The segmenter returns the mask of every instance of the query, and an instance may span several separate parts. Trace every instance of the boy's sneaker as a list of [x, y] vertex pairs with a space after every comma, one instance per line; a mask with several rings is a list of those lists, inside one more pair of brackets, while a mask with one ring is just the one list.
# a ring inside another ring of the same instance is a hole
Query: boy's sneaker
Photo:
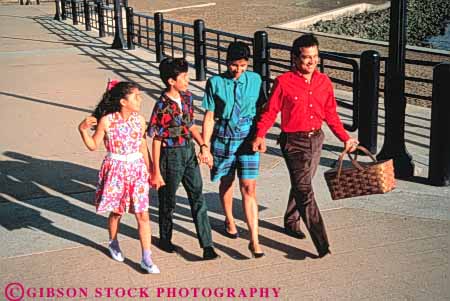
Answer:
[[141, 260], [141, 261], [140, 265], [142, 269], [146, 271], [150, 274], [159, 274], [160, 272], [160, 271], [156, 264], [148, 265], [143, 261], [145, 260]]
[[213, 247], [205, 247], [203, 250], [203, 260], [213, 260], [218, 259], [221, 257], [215, 251]]
[[108, 247], [108, 249], [112, 258], [117, 261], [122, 262], [124, 261], [124, 257], [119, 247], [120, 246], [114, 247], [110, 245], [112, 244], [109, 244]]

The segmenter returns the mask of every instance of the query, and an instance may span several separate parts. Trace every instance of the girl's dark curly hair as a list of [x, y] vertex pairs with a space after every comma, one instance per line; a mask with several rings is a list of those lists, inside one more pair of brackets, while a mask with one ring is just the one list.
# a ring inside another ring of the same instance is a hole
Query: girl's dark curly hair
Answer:
[[130, 82], [119, 82], [111, 89], [103, 94], [101, 101], [99, 102], [92, 115], [98, 120], [102, 117], [106, 115], [112, 113], [121, 111], [121, 106], [120, 101], [122, 98], [126, 98], [127, 95], [131, 93], [132, 89], [139, 87], [135, 84]]

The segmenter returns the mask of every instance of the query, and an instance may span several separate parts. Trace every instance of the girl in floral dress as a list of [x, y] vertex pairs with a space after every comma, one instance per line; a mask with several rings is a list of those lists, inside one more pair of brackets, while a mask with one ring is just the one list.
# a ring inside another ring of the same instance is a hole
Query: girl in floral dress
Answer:
[[[138, 114], [142, 100], [139, 89], [135, 84], [128, 82], [111, 81], [100, 102], [97, 106], [93, 114], [82, 121], [78, 127], [83, 141], [87, 148], [92, 151], [96, 150], [103, 141], [108, 153], [103, 161], [99, 174], [99, 178], [95, 195], [95, 202], [97, 213], [110, 212], [108, 220], [108, 227], [110, 239], [108, 249], [113, 259], [119, 261], [125, 261], [119, 245], [117, 238], [118, 230], [121, 217], [126, 212], [134, 213], [137, 221], [142, 253], [141, 268], [150, 273], [159, 273], [159, 269], [152, 261], [150, 246], [151, 235], [148, 208], [149, 208], [149, 172], [151, 163], [145, 139], [145, 119]], [[94, 126], [96, 131], [91, 135], [88, 130]]]

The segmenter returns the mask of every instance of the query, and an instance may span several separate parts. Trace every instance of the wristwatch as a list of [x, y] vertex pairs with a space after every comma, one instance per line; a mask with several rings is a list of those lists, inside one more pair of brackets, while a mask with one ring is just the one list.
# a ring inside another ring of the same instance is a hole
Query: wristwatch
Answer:
[[209, 148], [208, 147], [208, 145], [204, 144], [203, 144], [201, 145], [200, 146], [200, 150], [201, 152], [203, 147]]

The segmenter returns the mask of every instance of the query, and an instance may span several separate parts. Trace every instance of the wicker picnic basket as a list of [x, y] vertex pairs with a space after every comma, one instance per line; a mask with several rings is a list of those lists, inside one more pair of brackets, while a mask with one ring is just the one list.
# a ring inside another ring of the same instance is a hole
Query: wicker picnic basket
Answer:
[[[365, 195], [385, 193], [394, 189], [395, 185], [393, 159], [378, 161], [365, 147], [358, 146], [357, 150], [360, 150], [370, 157], [374, 162], [365, 163], [357, 161], [357, 152], [352, 156], [344, 150], [340, 155], [338, 159], [338, 163], [336, 167], [325, 172], [325, 178], [333, 200]], [[343, 161], [346, 153], [350, 159], [352, 165], [348, 167], [343, 168]]]

